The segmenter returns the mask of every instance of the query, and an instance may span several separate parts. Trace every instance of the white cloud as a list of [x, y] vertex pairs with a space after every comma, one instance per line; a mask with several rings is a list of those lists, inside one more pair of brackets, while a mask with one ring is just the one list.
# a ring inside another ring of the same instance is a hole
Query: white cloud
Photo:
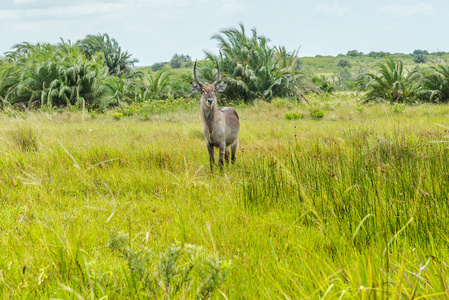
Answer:
[[429, 15], [435, 12], [435, 9], [432, 4], [428, 3], [421, 3], [414, 5], [390, 5], [382, 7], [377, 10], [377, 13], [383, 15], [401, 17], [405, 17], [417, 15]]
[[347, 15], [351, 13], [351, 11], [349, 7], [343, 7], [337, 4], [330, 5], [320, 4], [316, 9], [317, 12], [327, 15], [333, 16], [337, 16], [339, 17]]
[[0, 20], [2, 20], [2, 22], [0, 22], [0, 24], [6, 21], [12, 21], [18, 19], [19, 15], [17, 11], [9, 10], [0, 10]]
[[13, 3], [14, 4], [26, 4], [35, 2], [38, 0], [14, 0]]
[[191, 0], [124, 0], [123, 3], [128, 6], [132, 6], [136, 5], [141, 6], [178, 6], [176, 7], [183, 6], [187, 6], [190, 4]]
[[47, 9], [34, 9], [25, 11], [25, 16], [33, 18], [37, 17], [40, 18], [46, 17], [61, 18], [71, 18], [89, 15], [104, 14], [113, 12], [117, 12], [124, 8], [123, 5], [119, 4], [93, 3], [94, 4], [66, 7], [58, 7]]
[[218, 14], [222, 16], [231, 16], [245, 12], [247, 8], [247, 4], [246, 3], [242, 3], [242, 1], [232, 0], [223, 0], [223, 3], [218, 10]]

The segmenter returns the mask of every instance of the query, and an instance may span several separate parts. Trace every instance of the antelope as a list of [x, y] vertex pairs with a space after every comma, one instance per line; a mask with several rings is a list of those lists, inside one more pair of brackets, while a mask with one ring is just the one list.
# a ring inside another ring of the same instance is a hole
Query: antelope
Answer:
[[219, 148], [219, 163], [220, 169], [223, 169], [224, 159], [229, 164], [229, 152], [227, 148], [229, 145], [231, 152], [231, 162], [235, 164], [236, 156], [236, 152], [238, 144], [238, 136], [240, 124], [238, 115], [234, 108], [230, 107], [218, 107], [217, 99], [215, 94], [224, 91], [227, 85], [225, 81], [220, 82], [220, 67], [216, 61], [218, 73], [215, 81], [210, 85], [202, 83], [198, 78], [196, 72], [197, 61], [195, 61], [193, 72], [195, 81], [190, 83], [190, 87], [193, 92], [201, 93], [201, 117], [203, 125], [202, 133], [205, 139], [207, 148], [209, 155], [211, 172], [215, 163], [214, 156], [214, 147]]

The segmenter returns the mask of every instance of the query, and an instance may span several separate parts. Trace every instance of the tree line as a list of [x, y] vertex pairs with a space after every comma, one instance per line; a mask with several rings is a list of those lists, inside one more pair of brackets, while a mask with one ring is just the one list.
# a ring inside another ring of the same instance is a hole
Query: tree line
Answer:
[[[193, 79], [191, 73], [174, 74], [160, 67], [166, 63], [155, 64], [148, 72], [137, 71], [132, 68], [139, 61], [126, 51], [122, 50], [117, 41], [106, 34], [90, 35], [74, 43], [62, 40], [54, 45], [46, 43], [40, 44], [21, 43], [16, 45], [0, 59], [0, 100], [3, 105], [14, 105], [29, 108], [45, 106], [57, 107], [83, 105], [93, 109], [103, 109], [107, 107], [172, 98], [187, 98], [192, 97], [189, 84]], [[218, 55], [206, 51], [206, 60], [199, 62], [199, 76], [206, 81], [213, 81], [216, 75], [215, 60], [220, 64], [223, 80], [227, 81], [228, 87], [221, 97], [234, 101], [251, 102], [256, 99], [262, 99], [268, 101], [276, 97], [289, 98], [296, 101], [307, 101], [307, 93], [330, 93], [340, 88], [345, 77], [351, 77], [351, 84], [346, 85], [345, 89], [365, 91], [363, 101], [418, 102], [449, 102], [449, 70], [446, 64], [418, 70], [405, 71], [401, 60], [389, 57], [388, 53], [382, 52], [383, 60], [377, 65], [374, 72], [360, 72], [353, 77], [347, 70], [349, 62], [342, 60], [338, 63], [340, 74], [332, 78], [305, 73], [296, 50], [290, 51], [283, 46], [271, 46], [269, 38], [259, 34], [255, 28], [248, 33], [242, 23], [237, 28], [223, 29], [212, 37], [219, 45]], [[183, 67], [191, 67], [193, 63], [189, 55], [175, 54], [169, 63], [172, 69]], [[348, 52], [347, 56], [365, 55], [355, 50]], [[415, 50], [415, 55], [428, 55], [423, 51]]]

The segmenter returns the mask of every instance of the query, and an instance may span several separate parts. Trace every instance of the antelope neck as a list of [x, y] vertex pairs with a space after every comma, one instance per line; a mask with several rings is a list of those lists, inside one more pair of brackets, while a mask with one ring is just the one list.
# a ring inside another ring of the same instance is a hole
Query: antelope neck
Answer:
[[215, 118], [216, 118], [216, 114], [218, 114], [218, 109], [216, 105], [216, 103], [215, 103], [210, 107], [208, 107], [204, 105], [202, 107], [202, 112], [205, 124], [209, 129], [210, 133], [211, 132], [214, 126]]

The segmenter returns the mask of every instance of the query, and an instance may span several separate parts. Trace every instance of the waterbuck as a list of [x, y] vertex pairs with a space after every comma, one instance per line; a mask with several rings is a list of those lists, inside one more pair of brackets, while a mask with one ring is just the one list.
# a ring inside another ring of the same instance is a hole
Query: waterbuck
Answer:
[[226, 87], [226, 81], [220, 82], [220, 67], [216, 61], [218, 73], [215, 82], [209, 85], [201, 82], [198, 78], [196, 72], [196, 68], [197, 62], [195, 61], [193, 73], [196, 82], [190, 82], [191, 91], [201, 93], [201, 115], [203, 126], [202, 132], [205, 138], [210, 160], [211, 171], [215, 162], [214, 157], [214, 147], [219, 148], [219, 165], [222, 170], [225, 159], [228, 164], [229, 160], [229, 152], [227, 148], [230, 145], [231, 159], [233, 164], [236, 159], [236, 152], [238, 144], [238, 136], [240, 124], [238, 115], [234, 108], [230, 107], [224, 107], [218, 108], [217, 99], [215, 93], [224, 91]]

